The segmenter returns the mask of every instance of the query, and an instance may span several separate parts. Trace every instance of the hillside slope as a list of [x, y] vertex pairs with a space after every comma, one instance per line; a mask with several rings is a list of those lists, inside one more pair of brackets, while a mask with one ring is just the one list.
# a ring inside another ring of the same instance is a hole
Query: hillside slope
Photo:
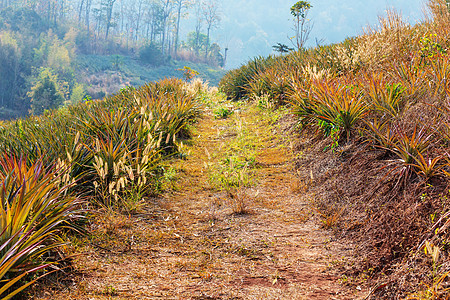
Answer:
[[139, 87], [150, 82], [155, 82], [165, 78], [183, 78], [183, 73], [182, 69], [186, 66], [198, 72], [198, 77], [216, 87], [225, 73], [222, 68], [209, 66], [205, 64], [173, 60], [164, 65], [157, 67], [151, 66], [137, 59], [130, 56], [118, 55], [79, 55], [76, 60], [75, 64], [76, 76], [79, 82], [83, 83], [86, 87], [87, 94], [94, 98], [101, 98], [105, 95], [112, 95], [122, 88], [129, 86]]

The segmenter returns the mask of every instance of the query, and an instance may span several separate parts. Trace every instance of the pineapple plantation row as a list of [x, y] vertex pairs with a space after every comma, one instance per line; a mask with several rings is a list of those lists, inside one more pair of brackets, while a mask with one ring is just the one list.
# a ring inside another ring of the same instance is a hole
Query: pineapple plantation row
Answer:
[[163, 174], [161, 162], [172, 155], [183, 155], [183, 139], [188, 138], [189, 126], [200, 114], [200, 97], [204, 91], [201, 83], [187, 84], [179, 79], [166, 79], [138, 88], [127, 88], [100, 101], [92, 101], [58, 110], [47, 112], [42, 116], [0, 123], [0, 183], [0, 195], [2, 203], [0, 210], [1, 231], [0, 236], [0, 295], [2, 299], [9, 299], [49, 272], [50, 265], [54, 271], [63, 267], [57, 263], [65, 258], [59, 247], [66, 243], [64, 236], [69, 231], [83, 231], [83, 220], [90, 209], [102, 207], [129, 212], [133, 211], [143, 198], [158, 191], [160, 179]]
[[[407, 24], [397, 12], [390, 11], [377, 28], [367, 28], [363, 34], [338, 44], [297, 51], [286, 55], [255, 58], [240, 68], [227, 73], [220, 83], [220, 89], [232, 100], [258, 99], [262, 101], [269, 100], [274, 106], [287, 106], [297, 118], [299, 128], [305, 132], [319, 136], [328, 142], [327, 150], [344, 163], [340, 173], [331, 174], [324, 182], [333, 183], [352, 192], [341, 191], [328, 203], [321, 203], [322, 207], [333, 204], [341, 214], [342, 223], [336, 227], [362, 242], [363, 260], [357, 270], [382, 283], [373, 293], [389, 299], [401, 299], [411, 293], [408, 284], [423, 284], [423, 291], [408, 296], [412, 299], [437, 299], [450, 293], [448, 286], [450, 232], [448, 232], [450, 204], [448, 200], [450, 183], [450, 14], [447, 2], [439, 0], [430, 0], [427, 4], [427, 15], [424, 21], [414, 26]], [[418, 261], [431, 254], [429, 249], [435, 249], [438, 259], [433, 255], [433, 271], [425, 272]]]

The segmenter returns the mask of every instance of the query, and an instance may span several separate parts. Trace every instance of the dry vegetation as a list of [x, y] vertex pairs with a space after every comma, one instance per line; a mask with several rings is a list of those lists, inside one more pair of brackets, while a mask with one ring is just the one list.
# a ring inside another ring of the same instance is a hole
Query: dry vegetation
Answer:
[[277, 57], [257, 58], [222, 78], [219, 92], [196, 81], [190, 84], [168, 79], [139, 88], [128, 88], [109, 98], [49, 113], [41, 117], [0, 123], [0, 150], [7, 154], [0, 159], [1, 225], [0, 294], [5, 297], [33, 284], [23, 297], [42, 299], [448, 299], [450, 292], [449, 264], [450, 188], [450, 67], [449, 58], [450, 12], [443, 0], [429, 0], [428, 20], [414, 26], [404, 23], [398, 14], [390, 11], [377, 28], [368, 28], [364, 34], [335, 45], [322, 46]]
[[[344, 258], [351, 259], [353, 252], [347, 243], [340, 242], [322, 229], [311, 210], [293, 167], [294, 159], [290, 141], [283, 137], [292, 134], [292, 119], [285, 110], [268, 111], [251, 104], [226, 102], [217, 98], [206, 101], [203, 116], [192, 130], [192, 139], [186, 142], [183, 158], [172, 159], [163, 165], [165, 173], [161, 183], [163, 191], [159, 196], [144, 197], [141, 206], [132, 213], [127, 213], [110, 210], [97, 210], [88, 223], [89, 235], [72, 237], [71, 253], [83, 253], [73, 259], [72, 270], [65, 275], [57, 274], [51, 275], [28, 292], [33, 298], [45, 299], [195, 299], [354, 299], [360, 292], [355, 285], [341, 285], [346, 279], [342, 275]], [[233, 111], [228, 117], [217, 118], [218, 107]]]
[[326, 227], [334, 227], [337, 234], [354, 240], [361, 259], [350, 277], [357, 281], [363, 274], [375, 288], [370, 297], [393, 299], [440, 299], [448, 295], [448, 215], [449, 173], [450, 169], [449, 144], [450, 70], [448, 46], [450, 15], [447, 5], [444, 1], [433, 0], [428, 2], [428, 20], [414, 26], [406, 24], [396, 12], [389, 12], [377, 28], [367, 28], [364, 34], [335, 45], [319, 47], [279, 57], [258, 58], [239, 69], [229, 72], [221, 82], [221, 88], [230, 98], [239, 99], [247, 97], [260, 99], [278, 106], [287, 106], [298, 119], [303, 141], [296, 150], [300, 178], [308, 192], [314, 195], [314, 204]]
[[198, 117], [200, 110], [200, 96], [203, 92], [196, 86], [187, 87], [181, 80], [167, 79], [138, 89], [128, 88], [113, 96], [100, 101], [93, 101], [47, 113], [43, 116], [4, 122], [0, 125], [1, 155], [0, 159], [1, 197], [2, 205], [0, 213], [1, 221], [0, 239], [1, 243], [0, 279], [3, 284], [0, 288], [0, 294], [6, 298], [11, 297], [35, 281], [30, 275], [42, 274], [42, 270], [65, 268], [66, 261], [73, 254], [64, 245], [75, 232], [83, 233], [97, 216], [89, 217], [97, 210], [114, 211], [131, 213], [140, 207], [143, 197], [157, 193], [163, 173], [161, 163], [169, 157], [182, 153], [182, 139], [188, 136], [188, 126]]
[[297, 148], [298, 165], [300, 177], [308, 192], [314, 195], [314, 204], [326, 227], [334, 227], [337, 234], [355, 240], [361, 260], [353, 269], [352, 279], [357, 281], [363, 273], [374, 287], [371, 297], [390, 299], [444, 299], [449, 294], [448, 277], [450, 266], [448, 262], [449, 186], [450, 158], [449, 154], [450, 70], [448, 47], [450, 15], [446, 1], [433, 0], [428, 2], [428, 20], [413, 26], [404, 22], [396, 12], [389, 12], [376, 28], [367, 28], [364, 34], [335, 45], [323, 46], [278, 57], [258, 58], [226, 75], [219, 86], [231, 99], [257, 98], [276, 106], [287, 106], [297, 118], [303, 141]]

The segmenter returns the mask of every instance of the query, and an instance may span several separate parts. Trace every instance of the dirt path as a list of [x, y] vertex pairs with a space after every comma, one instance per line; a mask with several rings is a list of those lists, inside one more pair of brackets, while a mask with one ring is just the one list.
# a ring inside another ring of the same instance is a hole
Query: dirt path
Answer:
[[[307, 198], [303, 194], [292, 166], [293, 153], [279, 137], [284, 135], [272, 125], [269, 118], [260, 115], [257, 109], [246, 106], [240, 108], [233, 117], [225, 120], [215, 120], [210, 112], [198, 123], [187, 160], [174, 161], [171, 167], [176, 171], [178, 180], [174, 184], [176, 188], [164, 194], [161, 198], [149, 200], [138, 214], [127, 216], [111, 213], [99, 215], [96, 223], [92, 225], [93, 236], [79, 244], [77, 251], [85, 252], [75, 260], [76, 271], [47, 284], [39, 299], [321, 299], [360, 299], [356, 289], [351, 290], [341, 283], [342, 276], [337, 269], [336, 264], [351, 253], [349, 248], [333, 239], [332, 235], [320, 228], [320, 222], [311, 212]], [[237, 126], [251, 132], [258, 138], [253, 184], [234, 193], [222, 192], [212, 188], [209, 182], [210, 170], [223, 156], [224, 149], [237, 135], [232, 129]], [[246, 214], [234, 214], [233, 207], [237, 204], [243, 204]]]

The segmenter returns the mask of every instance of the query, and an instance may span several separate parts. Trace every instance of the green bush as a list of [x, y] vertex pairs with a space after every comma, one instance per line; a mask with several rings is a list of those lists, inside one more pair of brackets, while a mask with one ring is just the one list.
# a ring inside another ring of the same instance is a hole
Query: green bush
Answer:
[[139, 59], [143, 62], [148, 64], [152, 66], [160, 66], [164, 64], [165, 63], [165, 59], [160, 49], [154, 44], [150, 44], [146, 46], [145, 46], [140, 49], [139, 55]]

